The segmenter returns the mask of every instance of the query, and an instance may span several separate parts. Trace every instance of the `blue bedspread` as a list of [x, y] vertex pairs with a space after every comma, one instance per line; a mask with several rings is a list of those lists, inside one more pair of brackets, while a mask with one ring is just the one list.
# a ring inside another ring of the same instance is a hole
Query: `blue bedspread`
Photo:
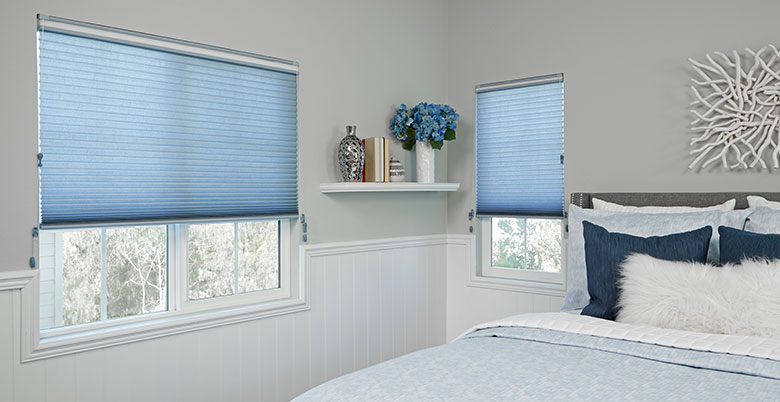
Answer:
[[412, 353], [327, 382], [301, 395], [296, 401], [552, 401], [780, 401], [780, 362], [768, 359], [690, 350], [544, 329], [517, 327], [500, 327], [481, 330], [449, 344]]

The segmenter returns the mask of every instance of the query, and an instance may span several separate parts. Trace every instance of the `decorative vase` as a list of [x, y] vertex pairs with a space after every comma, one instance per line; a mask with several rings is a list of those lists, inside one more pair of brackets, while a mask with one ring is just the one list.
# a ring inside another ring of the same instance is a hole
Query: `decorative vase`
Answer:
[[415, 146], [416, 150], [416, 160], [417, 182], [422, 183], [434, 183], [434, 151], [429, 141], [417, 141]]
[[348, 182], [358, 182], [362, 181], [362, 176], [364, 167], [365, 153], [363, 144], [356, 135], [356, 126], [352, 125], [346, 126], [347, 134], [340, 142], [338, 150], [338, 164], [343, 181]]
[[389, 173], [390, 177], [389, 178], [390, 182], [405, 182], [405, 171], [403, 166], [401, 162], [392, 156], [389, 163]]

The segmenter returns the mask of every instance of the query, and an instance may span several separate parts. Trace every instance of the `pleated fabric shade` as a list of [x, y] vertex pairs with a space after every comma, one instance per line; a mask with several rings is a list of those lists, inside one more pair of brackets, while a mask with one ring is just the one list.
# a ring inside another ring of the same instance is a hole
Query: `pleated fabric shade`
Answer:
[[563, 78], [561, 74], [547, 77], [497, 85], [477, 87], [476, 118], [477, 214], [481, 216], [562, 216], [564, 211], [563, 162], [564, 131]]
[[216, 58], [90, 36], [46, 30], [39, 32], [40, 223], [42, 227], [85, 226], [100, 224], [157, 223], [193, 220], [226, 220], [240, 218], [294, 216], [298, 214], [297, 177], [297, 68], [288, 71]]

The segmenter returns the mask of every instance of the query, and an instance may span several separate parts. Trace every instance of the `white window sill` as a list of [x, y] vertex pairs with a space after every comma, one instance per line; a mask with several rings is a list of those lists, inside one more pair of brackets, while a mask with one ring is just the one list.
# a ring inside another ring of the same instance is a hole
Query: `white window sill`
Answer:
[[[259, 304], [233, 307], [199, 312], [169, 312], [153, 313], [146, 319], [134, 322], [67, 334], [43, 337], [35, 349], [21, 360], [24, 362], [31, 361], [139, 341], [231, 324], [273, 316], [303, 311], [310, 308], [307, 302], [299, 298], [289, 298]], [[41, 336], [46, 336], [47, 332], [57, 332], [43, 330]]]

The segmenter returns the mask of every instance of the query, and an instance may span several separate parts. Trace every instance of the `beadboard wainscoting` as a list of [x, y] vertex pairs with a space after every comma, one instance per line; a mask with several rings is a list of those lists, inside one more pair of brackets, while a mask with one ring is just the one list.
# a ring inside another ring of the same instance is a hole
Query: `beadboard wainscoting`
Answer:
[[447, 249], [447, 341], [451, 341], [473, 326], [485, 322], [523, 313], [559, 311], [564, 299], [564, 292], [551, 292], [545, 289], [536, 290], [530, 287], [520, 288], [513, 286], [477, 284], [474, 280], [476, 268], [476, 241], [474, 235], [449, 235]]
[[307, 245], [303, 251], [309, 274], [309, 310], [61, 356], [21, 364], [21, 288], [30, 274], [0, 276], [0, 401], [71, 402], [110, 401], [283, 401], [325, 381], [403, 354], [445, 343], [447, 336], [446, 329], [448, 240], [446, 235]]

